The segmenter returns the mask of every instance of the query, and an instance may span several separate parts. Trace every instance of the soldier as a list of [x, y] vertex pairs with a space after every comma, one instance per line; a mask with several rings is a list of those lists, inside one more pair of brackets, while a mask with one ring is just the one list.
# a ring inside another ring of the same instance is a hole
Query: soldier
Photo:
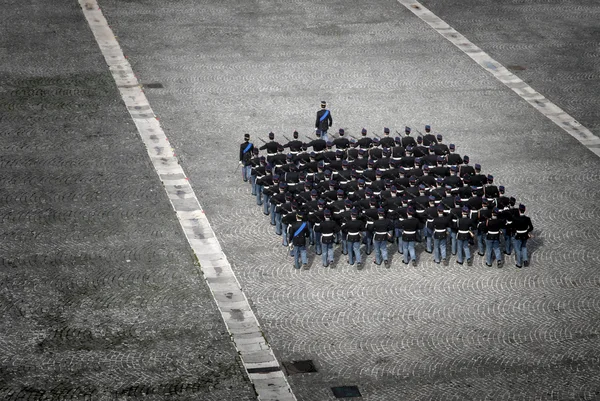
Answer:
[[295, 130], [293, 133], [293, 140], [290, 141], [283, 145], [284, 148], [288, 148], [290, 149], [290, 153], [295, 156], [299, 154], [302, 150], [302, 148], [303, 142], [298, 139], [299, 135], [298, 131]]
[[434, 153], [438, 156], [445, 156], [449, 154], [449, 150], [448, 146], [443, 143], [442, 142], [443, 138], [441, 134], [437, 134], [436, 139], [437, 139], [437, 143], [431, 146], [430, 149], [433, 149]]
[[376, 259], [375, 262], [376, 265], [381, 265], [382, 259], [386, 268], [389, 268], [387, 245], [388, 239], [391, 238], [391, 232], [394, 228], [393, 223], [385, 217], [385, 212], [383, 208], [378, 208], [378, 219], [374, 221], [371, 229], [372, 231], [375, 254]]
[[328, 130], [332, 125], [333, 121], [332, 119], [331, 112], [325, 107], [327, 106], [326, 101], [321, 101], [321, 109], [317, 113], [316, 117], [315, 130], [317, 131], [321, 131], [321, 138], [328, 142]]
[[444, 215], [444, 207], [440, 204], [437, 208], [437, 216], [433, 222], [434, 255], [434, 259], [435, 263], [440, 263], [440, 255], [445, 266], [448, 266], [448, 260], [446, 252], [446, 248], [447, 236], [448, 229], [451, 225], [451, 219]]
[[296, 269], [300, 269], [300, 259], [302, 262], [302, 266], [304, 270], [309, 270], [306, 251], [306, 238], [309, 237], [309, 230], [308, 223], [304, 219], [304, 213], [300, 211], [296, 214], [296, 221], [289, 225], [287, 232], [287, 236], [291, 239], [290, 247], [292, 250], [294, 257], [294, 266]]
[[450, 166], [450, 167], [455, 166], [457, 167], [463, 163], [463, 159], [462, 158], [459, 154], [455, 153], [456, 146], [454, 144], [450, 144], [448, 148], [449, 152], [446, 156], [446, 164]]
[[252, 165], [251, 161], [253, 152], [254, 146], [250, 141], [250, 134], [244, 134], [244, 142], [240, 146], [239, 163], [242, 167], [242, 173], [243, 181], [246, 182], [248, 181], [250, 176]]
[[404, 255], [403, 262], [408, 265], [409, 261], [409, 257], [414, 267], [417, 265], [415, 249], [415, 245], [417, 238], [417, 233], [421, 226], [419, 220], [414, 217], [415, 211], [413, 207], [409, 206], [407, 209], [407, 218], [399, 223], [399, 227], [402, 231], [403, 255]]
[[469, 165], [469, 163], [470, 159], [468, 155], [463, 156], [463, 162], [464, 163], [459, 166], [459, 171], [458, 175], [462, 178], [466, 176], [471, 176], [475, 174], [475, 171], [473, 167]]
[[338, 132], [339, 137], [333, 140], [333, 143], [337, 150], [338, 149], [345, 150], [349, 148], [350, 144], [350, 140], [344, 136], [346, 134], [345, 133], [344, 129], [340, 128]]
[[383, 148], [392, 148], [395, 146], [395, 142], [394, 138], [390, 137], [390, 129], [386, 127], [385, 129], [384, 127], [384, 136], [381, 138], [380, 143]]
[[315, 133], [317, 137], [316, 139], [304, 145], [308, 148], [312, 147], [313, 151], [316, 153], [320, 153], [327, 148], [327, 141], [323, 139], [321, 131], [316, 131]]
[[494, 252], [497, 263], [497, 267], [501, 269], [503, 262], [501, 255], [499, 239], [500, 239], [500, 233], [505, 224], [506, 223], [498, 218], [499, 211], [497, 208], [493, 208], [491, 218], [488, 219], [485, 224], [486, 236], [485, 240], [486, 244], [486, 265], [491, 268], [492, 264], [492, 252]]
[[499, 196], [499, 190], [497, 186], [493, 185], [493, 182], [494, 178], [491, 174], [487, 174], [487, 181], [485, 185], [484, 186], [484, 196], [489, 199], [493, 199], [496, 200]]
[[437, 144], [437, 140], [435, 136], [431, 131], [431, 126], [429, 125], [425, 125], [425, 133], [423, 136], [423, 145], [429, 147], [433, 145]]
[[411, 128], [407, 126], [405, 128], [405, 135], [401, 140], [401, 144], [404, 149], [405, 149], [409, 146], [413, 147], [418, 145], [417, 144], [415, 140], [411, 135]]
[[463, 265], [463, 253], [469, 267], [472, 265], [472, 258], [469, 246], [469, 239], [474, 237], [473, 231], [475, 228], [475, 221], [469, 217], [469, 209], [467, 206], [463, 206], [461, 215], [458, 219], [455, 226], [457, 231], [456, 235], [457, 241], [457, 263]]
[[519, 209], [519, 216], [514, 217], [512, 220], [512, 229], [514, 233], [512, 239], [516, 257], [516, 267], [519, 268], [523, 265], [528, 268], [529, 264], [527, 249], [527, 240], [533, 237], [531, 234], [533, 227], [531, 220], [528, 216], [525, 216], [526, 208], [524, 204], [519, 204], [518, 211]]
[[269, 141], [270, 142], [267, 142], [260, 147], [259, 150], [267, 150], [267, 162], [272, 163], [271, 158], [277, 154], [277, 150], [281, 145], [277, 142], [274, 140], [275, 136], [273, 132], [268, 133]]
[[318, 227], [315, 227], [315, 230], [321, 233], [322, 252], [322, 256], [323, 266], [326, 267], [331, 266], [333, 269], [334, 257], [334, 251], [333, 247], [336, 233], [340, 230], [339, 226], [335, 221], [331, 220], [331, 211], [328, 209], [324, 209], [324, 221], [322, 221]]
[[362, 138], [358, 139], [357, 144], [360, 149], [367, 149], [371, 148], [372, 138], [368, 137], [367, 134], [367, 130], [366, 128], [362, 128], [361, 132]]
[[358, 219], [358, 212], [356, 208], [351, 209], [351, 220], [346, 222], [342, 225], [341, 229], [346, 237], [348, 256], [348, 263], [353, 266], [356, 260], [358, 271], [363, 269], [361, 258], [360, 247], [362, 240], [361, 232], [364, 230], [364, 222]]

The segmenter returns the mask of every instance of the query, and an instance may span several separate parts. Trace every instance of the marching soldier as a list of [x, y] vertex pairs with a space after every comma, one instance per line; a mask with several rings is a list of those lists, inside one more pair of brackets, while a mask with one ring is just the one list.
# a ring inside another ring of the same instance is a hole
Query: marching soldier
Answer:
[[474, 237], [475, 222], [469, 217], [469, 208], [465, 205], [462, 209], [461, 217], [459, 217], [456, 224], [457, 252], [457, 263], [463, 265], [463, 253], [468, 265], [472, 266], [472, 258], [469, 246], [469, 239]]
[[499, 239], [501, 230], [505, 227], [505, 222], [499, 219], [498, 220], [499, 209], [493, 208], [491, 217], [486, 221], [485, 226], [486, 236], [485, 240], [486, 244], [486, 265], [491, 268], [492, 264], [492, 252], [494, 252], [497, 263], [497, 267], [501, 268], [503, 264], [502, 256], [501, 255]]
[[423, 145], [429, 147], [433, 145], [437, 144], [437, 140], [435, 136], [431, 131], [431, 126], [429, 125], [425, 125], [425, 133], [423, 136]]
[[362, 128], [361, 132], [362, 138], [358, 139], [357, 144], [360, 149], [367, 149], [371, 148], [372, 138], [368, 137], [367, 134], [367, 130], [366, 128]]
[[335, 221], [331, 220], [331, 211], [328, 209], [324, 209], [324, 221], [322, 221], [318, 227], [315, 227], [315, 231], [321, 232], [322, 256], [323, 266], [326, 267], [331, 266], [333, 269], [334, 257], [334, 251], [333, 247], [335, 239], [336, 234], [340, 229], [339, 225]]
[[346, 222], [342, 225], [341, 229], [346, 237], [348, 256], [348, 263], [352, 266], [356, 262], [358, 270], [362, 270], [363, 266], [362, 264], [360, 248], [362, 240], [362, 236], [361, 234], [364, 230], [365, 223], [361, 220], [358, 219], [358, 212], [356, 208], [351, 209], [351, 220]]
[[345, 133], [344, 129], [340, 128], [338, 132], [339, 137], [333, 140], [333, 144], [335, 145], [337, 150], [338, 149], [345, 150], [349, 148], [350, 144], [350, 140], [344, 136], [346, 134]]
[[393, 148], [395, 145], [395, 140], [390, 135], [390, 129], [386, 127], [385, 129], [384, 127], [384, 136], [381, 138], [380, 143], [383, 148]]
[[393, 223], [385, 217], [385, 212], [383, 208], [378, 208], [378, 219], [374, 221], [372, 227], [371, 227], [376, 258], [375, 263], [377, 265], [381, 265], [382, 259], [385, 267], [389, 268], [388, 253], [387, 248], [388, 238], [391, 238], [391, 232], [394, 228]]
[[447, 243], [447, 235], [448, 229], [451, 225], [451, 219], [444, 215], [444, 206], [440, 204], [437, 208], [437, 216], [433, 222], [434, 255], [434, 259], [435, 263], [440, 263], [440, 255], [445, 266], [448, 266], [448, 260], [446, 251]]
[[408, 264], [411, 260], [413, 266], [417, 266], [415, 247], [418, 232], [421, 227], [421, 224], [417, 218], [415, 218], [415, 209], [410, 205], [407, 209], [407, 218], [401, 221], [398, 226], [402, 231], [403, 255], [403, 263]]
[[293, 133], [293, 139], [282, 146], [285, 148], [289, 148], [290, 149], [290, 153], [295, 156], [299, 154], [302, 150], [302, 148], [303, 142], [298, 139], [299, 135], [298, 131], [295, 130]]
[[304, 221], [304, 213], [299, 211], [296, 215], [296, 221], [289, 225], [287, 232], [287, 237], [291, 239], [290, 247], [292, 250], [294, 257], [294, 266], [296, 269], [300, 269], [300, 259], [302, 262], [302, 266], [304, 270], [309, 270], [306, 249], [306, 238], [309, 237], [309, 231], [308, 222]]
[[254, 146], [250, 141], [250, 134], [244, 134], [244, 142], [240, 146], [239, 160], [239, 164], [242, 165], [242, 173], [243, 181], [246, 182], [248, 181], [250, 176], [252, 165], [251, 161], [253, 152]]
[[524, 204], [519, 204], [518, 211], [519, 209], [519, 216], [513, 218], [512, 223], [513, 237], [513, 246], [515, 250], [516, 258], [516, 267], [520, 269], [522, 265], [528, 268], [529, 264], [527, 249], [527, 240], [532, 237], [531, 233], [533, 230], [533, 226], [530, 218], [525, 215], [526, 208]]

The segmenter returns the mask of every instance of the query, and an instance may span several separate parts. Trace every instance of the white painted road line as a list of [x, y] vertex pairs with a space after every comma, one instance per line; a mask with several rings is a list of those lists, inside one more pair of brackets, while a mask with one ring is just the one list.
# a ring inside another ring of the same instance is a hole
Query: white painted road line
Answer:
[[457, 47], [500, 81], [561, 128], [580, 142], [596, 155], [600, 156], [600, 138], [596, 136], [588, 129], [579, 123], [575, 119], [535, 90], [482, 50], [467, 39], [444, 21], [418, 2], [409, 0], [396, 0], [445, 38]]
[[103, 54], [127, 108], [145, 145], [154, 167], [162, 182], [191, 248], [197, 256], [205, 278], [236, 348], [240, 354], [243, 364], [260, 400], [296, 401], [295, 397], [275, 355], [263, 336], [263, 332], [233, 271], [213, 231], [183, 170], [180, 166], [166, 137], [142, 89], [105, 18], [99, 8], [96, 0], [78, 0], [85, 17]]

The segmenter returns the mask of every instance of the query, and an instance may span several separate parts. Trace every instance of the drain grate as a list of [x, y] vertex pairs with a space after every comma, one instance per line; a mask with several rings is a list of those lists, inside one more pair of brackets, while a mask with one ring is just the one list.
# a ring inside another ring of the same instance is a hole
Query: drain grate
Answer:
[[148, 83], [143, 85], [144, 87], [151, 88], [164, 88], [163, 84], [155, 82], [156, 83]]
[[332, 387], [332, 389], [333, 393], [336, 398], [357, 397], [362, 397], [362, 396], [357, 386], [341, 386], [339, 387]]
[[318, 372], [312, 360], [303, 360], [301, 361], [282, 362], [283, 364], [288, 376], [294, 374], [307, 373]]
[[526, 67], [525, 67], [518, 65], [510, 65], [506, 67], [508, 68], [507, 69], [515, 71], [521, 71], [526, 70]]

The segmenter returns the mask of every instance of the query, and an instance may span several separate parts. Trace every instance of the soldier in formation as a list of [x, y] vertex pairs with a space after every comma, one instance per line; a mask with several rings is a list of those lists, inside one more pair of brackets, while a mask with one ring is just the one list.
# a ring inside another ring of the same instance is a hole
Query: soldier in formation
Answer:
[[[473, 265], [472, 246], [483, 257], [487, 266], [503, 267], [505, 257], [515, 251], [516, 267], [529, 266], [527, 242], [534, 228], [523, 204], [516, 207], [516, 198], [506, 196], [504, 186], [496, 186], [492, 174], [483, 174], [480, 163], [471, 167], [468, 155], [459, 155], [454, 144], [445, 145], [442, 134], [434, 135], [429, 124], [415, 141], [409, 126], [405, 128], [404, 136], [391, 138], [389, 128], [384, 128], [382, 137], [370, 136], [366, 129], [362, 129], [358, 140], [351, 137], [341, 128], [336, 137], [323, 139], [321, 119], [327, 109], [317, 116], [317, 129], [314, 139], [304, 142], [294, 130], [293, 139], [281, 144], [276, 141], [274, 132], [268, 133], [269, 140], [257, 149], [246, 134], [240, 148], [240, 164], [244, 167], [243, 179], [250, 182], [256, 202], [269, 217], [277, 235], [282, 235], [282, 245], [291, 247], [295, 268], [307, 267], [306, 250], [311, 246], [316, 254], [321, 256], [323, 266], [335, 267], [335, 247], [339, 245], [349, 264], [360, 270], [364, 268], [364, 256], [375, 252], [374, 264], [390, 267], [389, 246], [403, 256], [403, 262], [414, 266], [418, 264], [417, 244], [424, 242], [425, 252], [433, 254], [433, 261], [447, 266], [452, 255], [456, 255], [456, 263]], [[331, 121], [330, 112], [322, 121]]]

